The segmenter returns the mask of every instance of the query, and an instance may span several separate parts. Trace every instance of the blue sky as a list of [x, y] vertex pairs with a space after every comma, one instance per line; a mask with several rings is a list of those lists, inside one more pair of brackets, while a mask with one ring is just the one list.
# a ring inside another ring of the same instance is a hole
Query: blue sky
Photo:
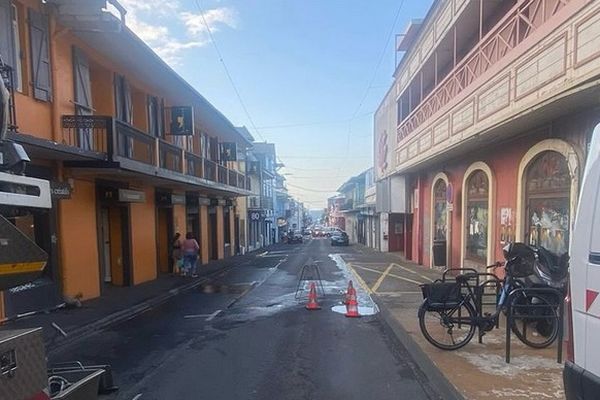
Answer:
[[[285, 165], [281, 172], [286, 174], [289, 192], [313, 208], [324, 208], [326, 199], [347, 179], [372, 165], [373, 113], [391, 84], [394, 65], [394, 37], [389, 40], [380, 67], [376, 69], [402, 0], [201, 0], [184, 0], [165, 2], [161, 0], [120, 0], [128, 9], [127, 24], [236, 125], [245, 125], [257, 139], [276, 143], [279, 158]], [[405, 0], [393, 33], [401, 33], [411, 18], [423, 18], [433, 0]], [[219, 50], [255, 126], [255, 130], [238, 99], [207, 33], [206, 24], [210, 27]], [[200, 9], [207, 23], [201, 19]]]

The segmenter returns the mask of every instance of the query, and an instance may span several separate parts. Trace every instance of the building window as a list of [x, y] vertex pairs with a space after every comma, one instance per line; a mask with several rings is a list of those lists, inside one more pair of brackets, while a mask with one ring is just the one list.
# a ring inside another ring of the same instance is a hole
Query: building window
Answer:
[[474, 261], [486, 263], [487, 259], [487, 252], [489, 216], [489, 181], [486, 173], [481, 170], [477, 170], [470, 175], [466, 183], [466, 212], [465, 216], [466, 234], [466, 258]]
[[11, 4], [12, 29], [14, 48], [15, 59], [14, 60], [14, 71], [13, 76], [16, 91], [23, 92], [22, 83], [22, 70], [21, 55], [20, 36], [18, 20], [18, 10], [16, 4]]
[[526, 214], [525, 229], [526, 239], [531, 245], [543, 247], [552, 252], [562, 255], [568, 251], [569, 237], [570, 203], [571, 178], [567, 162], [564, 156], [554, 151], [546, 151], [537, 156], [526, 169], [526, 179], [525, 184], [526, 192]]
[[444, 180], [439, 179], [434, 186], [434, 240], [446, 240], [447, 230], [447, 200], [446, 196], [447, 186]]

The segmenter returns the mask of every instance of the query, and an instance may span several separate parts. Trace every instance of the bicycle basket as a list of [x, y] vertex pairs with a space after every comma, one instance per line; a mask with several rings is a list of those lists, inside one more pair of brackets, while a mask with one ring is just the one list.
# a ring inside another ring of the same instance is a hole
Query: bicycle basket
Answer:
[[430, 308], [451, 308], [457, 305], [462, 300], [461, 289], [461, 284], [454, 282], [435, 282], [433, 283], [420, 285], [422, 291], [423, 297], [427, 302]]

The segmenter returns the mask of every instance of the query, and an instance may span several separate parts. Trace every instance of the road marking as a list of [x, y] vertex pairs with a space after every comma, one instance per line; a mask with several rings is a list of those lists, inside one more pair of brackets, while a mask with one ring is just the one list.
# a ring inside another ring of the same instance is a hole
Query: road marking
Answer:
[[371, 288], [371, 290], [375, 293], [377, 293], [377, 291], [384, 280], [390, 272], [391, 270], [394, 266], [394, 264], [390, 264], [387, 268], [381, 275], [374, 285]]
[[136, 395], [132, 400], [137, 400], [141, 398], [142, 397], [142, 393], [140, 393]]
[[426, 276], [420, 274], [416, 271], [410, 269], [401, 265], [393, 263], [395, 264], [392, 264], [400, 268], [401, 269], [406, 271], [417, 275], [421, 278], [426, 280], [430, 282], [432, 282], [434, 281], [430, 278]]
[[[400, 276], [395, 274], [389, 273], [388, 276], [392, 277], [409, 282], [414, 284], [419, 285], [423, 284], [423, 282], [416, 281], [411, 279]], [[358, 265], [353, 267], [377, 273], [381, 274], [384, 272], [370, 268], [359, 266]]]
[[378, 295], [384, 295], [391, 296], [395, 295], [412, 294], [422, 294], [422, 292], [414, 291], [398, 291], [394, 292], [377, 292]]
[[354, 268], [351, 263], [346, 263], [347, 266], [356, 278], [358, 282], [369, 295], [373, 294], [372, 290], [369, 287], [363, 279]]
[[185, 319], [203, 318], [209, 317], [209, 316], [213, 314], [193, 314], [189, 315], [185, 315], [184, 318]]
[[209, 315], [205, 320], [206, 321], [210, 321], [216, 317], [216, 316], [222, 312], [222, 310], [216, 310], [216, 311]]
[[270, 252], [266, 251], [264, 252], [259, 254], [258, 253], [257, 257], [263, 257], [265, 256]]

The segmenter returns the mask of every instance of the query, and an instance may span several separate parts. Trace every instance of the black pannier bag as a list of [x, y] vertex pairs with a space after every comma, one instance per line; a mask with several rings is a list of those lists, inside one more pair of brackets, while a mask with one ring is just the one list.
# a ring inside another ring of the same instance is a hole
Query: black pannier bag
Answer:
[[460, 283], [454, 282], [434, 282], [432, 283], [420, 285], [424, 299], [427, 300], [427, 306], [429, 310], [453, 309], [462, 300], [461, 287]]

